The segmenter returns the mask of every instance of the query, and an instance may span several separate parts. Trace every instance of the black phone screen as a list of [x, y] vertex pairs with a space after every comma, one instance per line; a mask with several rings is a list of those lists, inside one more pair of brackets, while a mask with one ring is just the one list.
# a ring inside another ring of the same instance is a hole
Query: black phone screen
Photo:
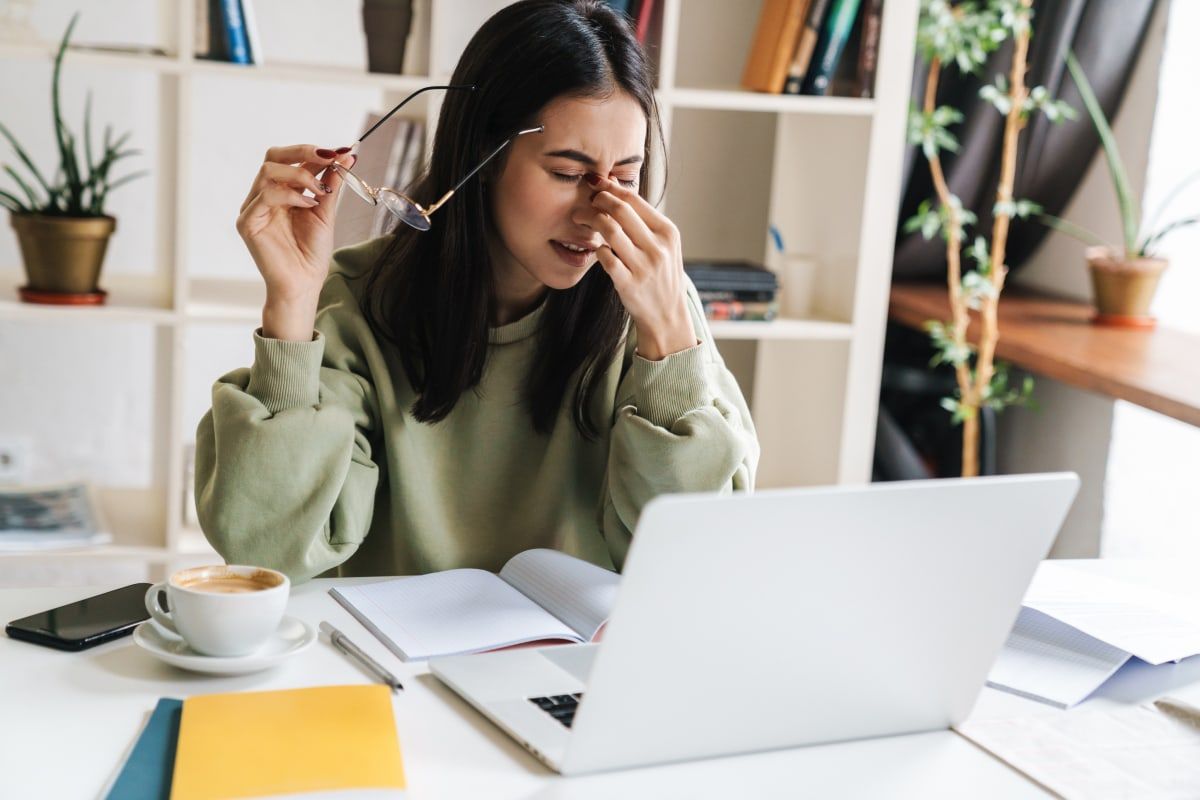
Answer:
[[149, 618], [145, 605], [145, 596], [152, 583], [136, 583], [10, 622], [5, 630], [10, 636], [66, 649], [80, 649], [130, 633], [135, 626]]

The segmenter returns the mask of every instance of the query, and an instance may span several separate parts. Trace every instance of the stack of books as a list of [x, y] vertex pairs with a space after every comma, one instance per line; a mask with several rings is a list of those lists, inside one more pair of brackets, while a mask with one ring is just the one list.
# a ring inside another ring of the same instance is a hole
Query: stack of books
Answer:
[[263, 63], [261, 43], [251, 0], [194, 0], [194, 49], [196, 58], [242, 64], [259, 65]]
[[189, 800], [202, 798], [263, 797], [312, 793], [313, 797], [368, 796], [375, 798], [404, 797], [405, 779], [390, 693], [383, 685], [357, 686], [320, 686], [288, 690], [200, 695], [183, 700], [160, 698], [125, 760], [102, 795], [108, 800], [136, 797], [151, 800]]
[[778, 315], [778, 282], [776, 274], [763, 266], [746, 261], [686, 261], [683, 269], [696, 287], [706, 315], [709, 320], [746, 320], [771, 321]]
[[754, 40], [740, 84], [749, 90], [778, 94], [829, 95], [863, 97], [872, 97], [878, 53], [883, 0], [764, 0]]

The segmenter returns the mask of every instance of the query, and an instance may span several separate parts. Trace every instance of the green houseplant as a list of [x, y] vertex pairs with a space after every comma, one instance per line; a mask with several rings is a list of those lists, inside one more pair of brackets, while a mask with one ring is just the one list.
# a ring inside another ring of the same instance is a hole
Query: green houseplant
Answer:
[[1152, 327], [1155, 319], [1148, 312], [1161, 275], [1168, 262], [1157, 255], [1157, 249], [1165, 236], [1177, 230], [1200, 222], [1200, 216], [1183, 217], [1160, 225], [1164, 211], [1184, 187], [1200, 175], [1194, 174], [1176, 186], [1156, 212], [1143, 224], [1138, 199], [1131, 188], [1115, 137], [1089, 82], [1073, 53], [1069, 52], [1066, 59], [1068, 69], [1079, 90], [1082, 101], [1101, 143], [1116, 196], [1122, 224], [1123, 240], [1120, 246], [1115, 246], [1090, 230], [1050, 214], [1038, 213], [1039, 220], [1089, 245], [1085, 253], [1090, 272], [1097, 313], [1093, 319], [1095, 323], [1131, 327]]
[[[1035, 203], [1013, 196], [1018, 157], [1018, 137], [1034, 113], [1042, 113], [1053, 123], [1073, 117], [1073, 109], [1052, 97], [1044, 86], [1026, 86], [1027, 57], [1032, 34], [1033, 0], [962, 0], [921, 0], [917, 51], [929, 65], [921, 107], [913, 106], [909, 115], [909, 142], [920, 146], [933, 178], [936, 198], [922, 202], [903, 228], [907, 232], [920, 231], [927, 239], [940, 234], [946, 244], [947, 283], [951, 320], [925, 323], [935, 352], [933, 363], [953, 366], [957, 386], [954, 396], [943, 398], [942, 405], [962, 427], [962, 475], [969, 478], [979, 474], [979, 410], [985, 408], [996, 410], [1031, 403], [1032, 381], [1027, 376], [1019, 387], [1010, 385], [1008, 365], [994, 359], [999, 332], [998, 306], [1008, 271], [1006, 256], [1009, 228], [1014, 218], [1025, 218], [1038, 209]], [[987, 67], [989, 55], [1011, 38], [1013, 45], [1007, 77], [998, 75], [978, 93], [1005, 119], [990, 240], [980, 233], [971, 241], [968, 234], [978, 217], [951, 192], [942, 165], [941, 152], [957, 152], [959, 144], [951, 128], [964, 119], [962, 112], [953, 106], [937, 104], [937, 91], [942, 72], [950, 68], [973, 75]], [[978, 335], [971, 336], [971, 319], [978, 319]]]
[[[108, 241], [116, 227], [116, 219], [105, 213], [105, 203], [110, 191], [144, 174], [144, 170], [112, 181], [109, 174], [116, 162], [141, 151], [122, 149], [131, 134], [112, 139], [111, 125], [106, 127], [99, 157], [94, 159], [91, 138], [91, 92], [86, 100], [82, 146], [63, 118], [60, 103], [60, 79], [62, 62], [73, 29], [79, 16], [77, 12], [69, 23], [55, 56], [52, 89], [53, 121], [60, 162], [52, 180], [47, 180], [6, 126], [0, 124], [0, 131], [32, 178], [26, 181], [11, 165], [3, 164], [3, 170], [16, 185], [15, 191], [0, 190], [0, 202], [11, 212], [11, 223], [17, 234], [29, 283], [21, 290], [22, 299], [38, 302], [103, 302], [104, 294], [97, 285]], [[85, 163], [80, 162], [80, 149]]]

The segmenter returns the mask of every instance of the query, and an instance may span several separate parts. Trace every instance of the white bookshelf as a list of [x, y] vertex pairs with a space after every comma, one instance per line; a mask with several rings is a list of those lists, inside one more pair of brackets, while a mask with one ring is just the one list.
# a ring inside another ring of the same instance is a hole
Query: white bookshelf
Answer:
[[[811, 257], [818, 266], [811, 314], [768, 322], [712, 322], [713, 335], [748, 397], [763, 449], [758, 483], [761, 487], [866, 482], [870, 477], [879, 381], [917, 15], [917, 0], [885, 0], [875, 97], [871, 99], [773, 96], [742, 91], [737, 85], [762, 3], [715, 0], [659, 0], [651, 36], [658, 76], [657, 94], [669, 151], [669, 179], [662, 208], [681, 230], [686, 258], [744, 258], [773, 264], [767, 227], [777, 225], [789, 250]], [[0, 554], [0, 562], [99, 557], [148, 561], [155, 573], [213, 556], [202, 534], [184, 523], [184, 452], [193, 435], [183, 419], [188, 330], [211, 323], [258, 324], [263, 291], [259, 282], [208, 277], [189, 272], [189, 206], [202, 196], [189, 166], [195, 78], [330, 85], [378, 90], [391, 102], [424, 85], [448, 83], [451, 70], [470, 35], [503, 1], [433, 0], [413, 21], [421, 74], [383, 75], [327, 66], [275, 63], [247, 66], [202, 61], [192, 57], [192, 0], [160, 0], [175, 45], [167, 56], [73, 50], [67, 60], [75, 69], [147, 71], [160, 77], [162, 126], [153, 181], [135, 185], [157, 191], [159, 270], [151, 277], [123, 275], [107, 266], [102, 282], [110, 297], [102, 308], [64, 308], [20, 303], [14, 288], [23, 281], [20, 264], [0, 265], [0, 318], [88, 325], [143, 322], [155, 329], [156, 388], [155, 461], [161, 484], [140, 490], [98, 488], [116, 540], [109, 546], [48, 553]], [[427, 124], [427, 147], [431, 143], [441, 98], [430, 92], [414, 105]], [[49, 59], [52, 47], [2, 46], [0, 59]], [[655, 198], [663, 186], [661, 173], [652, 177]]]

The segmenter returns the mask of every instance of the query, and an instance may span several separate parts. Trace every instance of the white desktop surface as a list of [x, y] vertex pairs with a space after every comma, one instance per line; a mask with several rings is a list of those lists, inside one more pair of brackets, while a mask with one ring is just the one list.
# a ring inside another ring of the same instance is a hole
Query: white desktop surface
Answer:
[[[326, 593], [330, 586], [375, 581], [379, 579], [317, 580], [293, 589], [288, 611], [314, 625], [327, 619], [400, 678], [406, 689], [392, 697], [411, 798], [800, 797], [938, 797], [1011, 798], [1047, 796], [1039, 787], [951, 730], [819, 746], [569, 778], [558, 777], [432, 677], [423, 664], [403, 664]], [[0, 637], [0, 797], [95, 798], [119, 767], [143, 719], [160, 697], [371, 682], [364, 672], [324, 641], [273, 670], [245, 676], [217, 677], [185, 672], [161, 663], [126, 638], [74, 654]], [[1200, 689], [1200, 657], [1154, 669], [1138, 663], [1121, 672], [1079, 709], [1146, 701], [1183, 687]], [[1193, 564], [1131, 561], [1073, 561], [1079, 568], [1150, 582], [1200, 599]], [[113, 587], [0, 589], [0, 620], [5, 622]], [[985, 688], [974, 710], [976, 718], [1067, 712]]]

